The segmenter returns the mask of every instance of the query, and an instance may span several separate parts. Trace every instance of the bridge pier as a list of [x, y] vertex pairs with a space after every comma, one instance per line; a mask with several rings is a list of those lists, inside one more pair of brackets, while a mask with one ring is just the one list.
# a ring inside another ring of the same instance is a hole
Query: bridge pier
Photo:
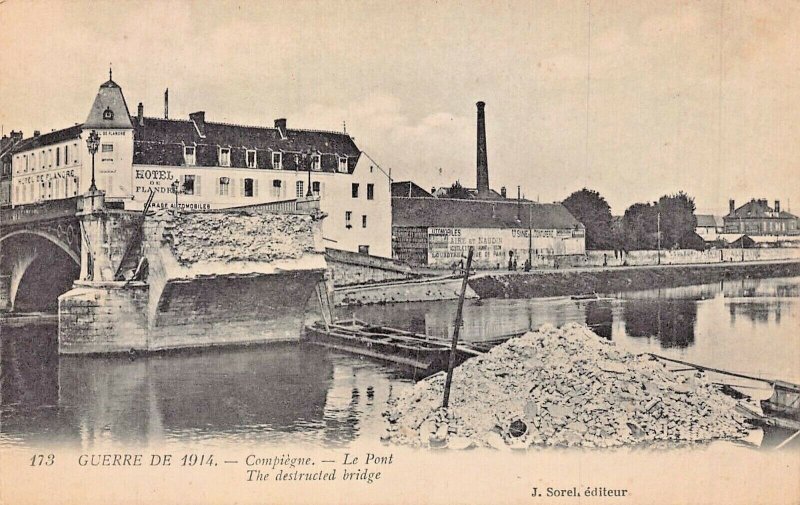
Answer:
[[12, 307], [11, 300], [10, 291], [11, 279], [11, 275], [7, 274], [0, 274], [0, 312], [10, 311]]
[[[164, 212], [142, 220], [141, 213], [105, 208], [101, 199], [86, 196], [78, 216], [82, 224], [81, 277], [68, 292], [59, 297], [59, 353], [76, 354], [158, 350], [300, 339], [305, 311], [318, 283], [324, 280], [326, 268], [321, 231], [321, 215], [317, 213], [192, 213], [176, 217]], [[116, 271], [130, 269], [141, 258], [148, 260], [147, 278], [133, 281], [114, 280]], [[125, 250], [132, 250], [135, 261], [120, 269], [122, 262], [131, 260]]]

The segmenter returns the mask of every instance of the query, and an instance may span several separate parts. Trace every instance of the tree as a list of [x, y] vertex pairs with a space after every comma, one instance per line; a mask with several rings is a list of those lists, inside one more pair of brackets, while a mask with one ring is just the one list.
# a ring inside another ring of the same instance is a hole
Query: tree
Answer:
[[654, 249], [657, 247], [657, 218], [658, 212], [656, 206], [648, 203], [636, 203], [626, 209], [623, 220], [625, 250]]
[[625, 245], [627, 250], [644, 249], [656, 249], [658, 245], [658, 231], [660, 227], [661, 249], [686, 248], [703, 248], [698, 242], [695, 230], [697, 221], [694, 213], [695, 207], [693, 198], [681, 191], [675, 194], [662, 196], [659, 201], [652, 204], [646, 203], [637, 203], [632, 205], [627, 209], [623, 218], [623, 225]]
[[615, 247], [611, 224], [612, 218], [610, 207], [606, 200], [596, 191], [584, 188], [579, 191], [574, 192], [562, 202], [574, 217], [585, 226], [586, 236], [586, 249], [610, 249]]
[[458, 180], [452, 184], [450, 188], [447, 189], [444, 198], [463, 199], [470, 199], [472, 196], [460, 183]]
[[694, 199], [681, 191], [673, 195], [665, 195], [660, 198], [657, 205], [661, 216], [662, 248], [690, 248], [697, 246], [694, 235], [697, 224], [697, 220], [694, 214], [695, 208]]

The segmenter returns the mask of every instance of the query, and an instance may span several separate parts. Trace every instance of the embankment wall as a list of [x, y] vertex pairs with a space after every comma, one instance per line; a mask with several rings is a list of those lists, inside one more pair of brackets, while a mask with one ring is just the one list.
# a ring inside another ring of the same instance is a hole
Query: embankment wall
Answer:
[[578, 271], [562, 270], [539, 272], [483, 275], [470, 280], [469, 285], [482, 298], [526, 298], [604, 293], [681, 286], [747, 278], [763, 278], [796, 276], [800, 275], [800, 261], [796, 262], [756, 264], [738, 264], [644, 267], [627, 268], [623, 267], [600, 270]]
[[[766, 248], [730, 249], [712, 249], [701, 251], [688, 249], [676, 250], [661, 250], [660, 255], [660, 265], [726, 263], [748, 261], [763, 261], [800, 259], [800, 248]], [[655, 250], [631, 251], [624, 253], [610, 250], [587, 251], [585, 255], [565, 256], [552, 258], [551, 266], [557, 266], [561, 268], [599, 266], [653, 266], [659, 264], [659, 252]], [[541, 262], [534, 262], [534, 266], [542, 266]]]

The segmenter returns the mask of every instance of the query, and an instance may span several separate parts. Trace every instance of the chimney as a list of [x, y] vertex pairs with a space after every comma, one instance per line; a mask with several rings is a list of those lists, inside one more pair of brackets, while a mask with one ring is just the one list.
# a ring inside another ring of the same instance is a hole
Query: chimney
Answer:
[[10, 137], [14, 143], [19, 142], [23, 137], [23, 133], [20, 129], [20, 131], [16, 131], [12, 130], [10, 134]]
[[477, 109], [477, 192], [478, 198], [488, 198], [489, 194], [489, 185], [488, 166], [486, 140], [485, 125], [485, 118], [484, 111], [485, 103], [481, 101], [476, 103]]
[[143, 112], [143, 106], [142, 102], [139, 102], [137, 109], [137, 118], [139, 126], [143, 126], [144, 121]]
[[193, 113], [190, 113], [189, 118], [194, 124], [198, 132], [201, 137], [205, 137], [205, 111], [198, 111]]
[[502, 186], [501, 189], [501, 196], [504, 198], [508, 197], [507, 196], [507, 190], [505, 186]]
[[38, 130], [34, 130], [33, 135], [35, 137], [41, 136], [40, 135], [40, 131]]
[[733, 214], [735, 211], [735, 200], [733, 199], [729, 199], [729, 214]]
[[775, 200], [774, 203], [774, 210], [776, 213], [780, 213], [781, 212], [780, 207], [780, 202], [779, 200]]
[[287, 122], [286, 118], [278, 118], [280, 119], [275, 119], [274, 124], [275, 127], [279, 132], [282, 140], [287, 138], [286, 132], [287, 126]]
[[169, 112], [168, 103], [169, 99], [168, 88], [166, 88], [164, 96], [164, 117], [165, 119], [169, 119], [168, 110]]

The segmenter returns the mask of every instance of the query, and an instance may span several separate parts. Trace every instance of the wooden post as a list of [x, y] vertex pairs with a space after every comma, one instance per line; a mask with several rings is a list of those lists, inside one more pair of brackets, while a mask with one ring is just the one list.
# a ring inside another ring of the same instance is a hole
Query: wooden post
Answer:
[[455, 365], [460, 328], [462, 321], [463, 306], [473, 255], [473, 247], [469, 246], [467, 262], [459, 298], [458, 306], [453, 334], [452, 343], [444, 392], [442, 407], [447, 408], [449, 403], [449, 399], [453, 373]]

